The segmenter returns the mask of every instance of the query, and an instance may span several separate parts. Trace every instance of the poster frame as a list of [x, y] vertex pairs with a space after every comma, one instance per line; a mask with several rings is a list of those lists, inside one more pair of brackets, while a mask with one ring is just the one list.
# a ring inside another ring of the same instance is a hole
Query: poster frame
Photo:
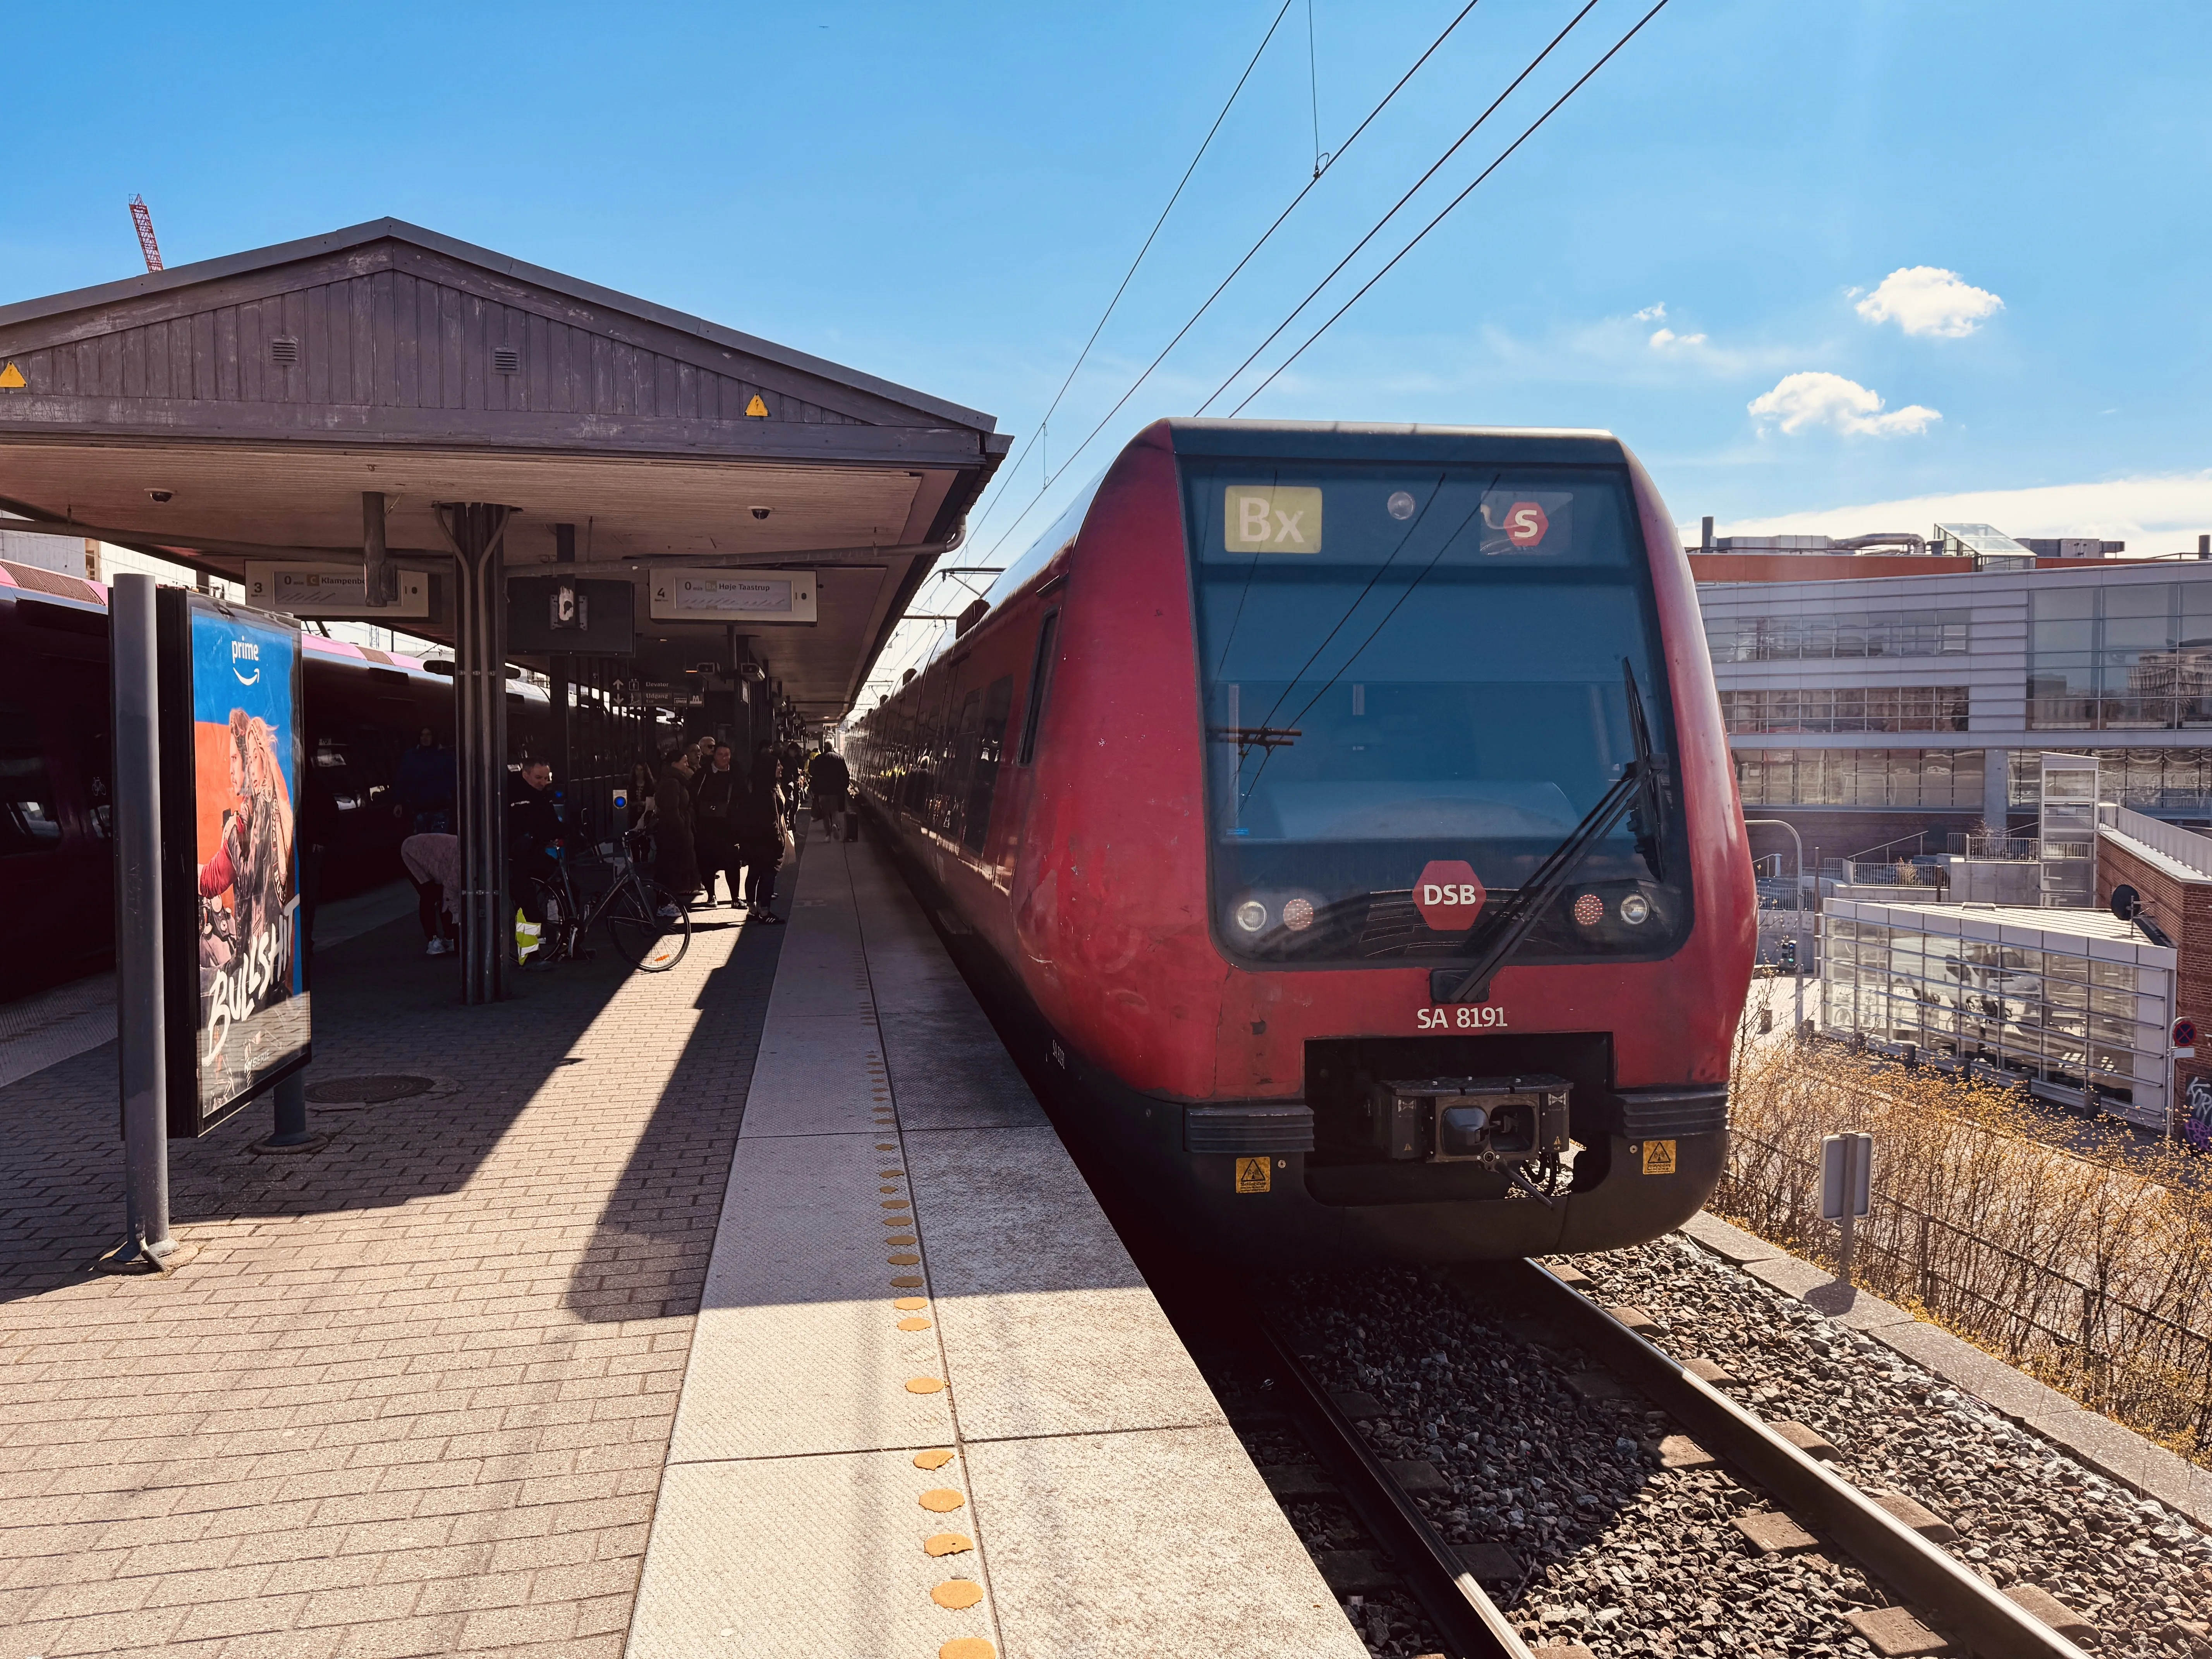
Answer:
[[261, 1094], [312, 1064], [312, 1000], [308, 1005], [308, 1032], [297, 1048], [211, 1108], [204, 1102], [199, 1085], [200, 991], [193, 618], [201, 614], [240, 618], [294, 637], [290, 662], [293, 767], [292, 919], [298, 921], [299, 800], [312, 760], [305, 727], [303, 631], [295, 620], [180, 587], [156, 589], [159, 767], [161, 788], [162, 944], [164, 999], [163, 1050], [167, 1079], [167, 1133], [171, 1139], [198, 1139], [222, 1125]]

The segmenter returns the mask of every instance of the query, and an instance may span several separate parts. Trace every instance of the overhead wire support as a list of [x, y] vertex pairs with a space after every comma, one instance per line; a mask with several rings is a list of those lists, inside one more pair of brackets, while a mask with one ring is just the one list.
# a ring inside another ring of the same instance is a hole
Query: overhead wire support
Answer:
[[[1318, 172], [1304, 185], [1105, 414], [1069, 454], [1059, 472], [1052, 473], [1014, 522], [1017, 526], [1060, 475], [1097, 437], [1262, 249], [1320, 181]], [[1469, 0], [1329, 157], [1330, 165], [1340, 159], [1480, 3], [1480, 0]], [[985, 556], [994, 556], [1014, 528], [1011, 526]]]
[[1657, 0], [1651, 9], [1472, 181], [1298, 346], [1234, 407], [1231, 417], [1239, 413], [1291, 365], [1480, 185], [1662, 9], [1669, 0]]
[[[1045, 429], [1114, 313], [1159, 233], [1291, 7], [1293, 0], [1285, 0], [1137, 253], [1038, 425], [1037, 432], [1027, 439], [1004, 471], [1009, 478], [1017, 473], [1029, 447]], [[1003, 488], [985, 507], [975, 527], [978, 532], [1005, 494]]]
[[148, 272], [151, 274], [162, 272], [164, 265], [155, 237], [149, 209], [142, 194], [134, 194], [129, 206]]

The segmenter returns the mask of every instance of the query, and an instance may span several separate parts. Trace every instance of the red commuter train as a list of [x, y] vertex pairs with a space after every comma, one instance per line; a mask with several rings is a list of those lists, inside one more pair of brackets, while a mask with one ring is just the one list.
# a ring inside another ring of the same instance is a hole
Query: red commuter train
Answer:
[[[114, 890], [109, 807], [110, 680], [105, 586], [82, 579], [9, 562], [0, 565], [0, 914], [7, 950], [0, 954], [0, 997], [15, 995], [107, 965], [114, 950]], [[408, 830], [392, 813], [398, 756], [426, 726], [450, 744], [453, 727], [452, 679], [425, 670], [416, 659], [304, 633], [304, 707], [310, 763], [330, 791], [337, 815], [320, 866], [319, 896], [329, 899], [401, 873], [396, 849]], [[524, 746], [550, 726], [544, 693], [526, 684], [510, 690], [510, 743]]]
[[847, 736], [866, 807], [933, 901], [953, 945], [1044, 1079], [1060, 1124], [1202, 1249], [1273, 1261], [1467, 1261], [1621, 1246], [1657, 1237], [1698, 1209], [1723, 1167], [1730, 1048], [1754, 955], [1752, 867], [1690, 570], [1659, 494], [1626, 445], [1597, 433], [1167, 420], [1146, 430], [988, 593], [987, 609]]

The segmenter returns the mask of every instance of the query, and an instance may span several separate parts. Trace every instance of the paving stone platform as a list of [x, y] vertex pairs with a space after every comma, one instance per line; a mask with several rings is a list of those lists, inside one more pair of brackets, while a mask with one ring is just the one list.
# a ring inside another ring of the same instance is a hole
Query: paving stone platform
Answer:
[[[815, 844], [787, 877], [788, 927], [739, 928], [729, 909], [702, 911], [689, 956], [668, 975], [629, 975], [611, 959], [522, 975], [509, 1003], [460, 1007], [450, 959], [424, 959], [411, 915], [319, 953], [315, 1086], [343, 1078], [411, 1074], [428, 1086], [385, 1103], [314, 1112], [331, 1144], [305, 1158], [255, 1156], [265, 1105], [172, 1152], [177, 1232], [198, 1254], [168, 1279], [102, 1279], [90, 1263], [119, 1237], [124, 1212], [112, 1042], [0, 1086], [0, 1659], [140, 1654], [228, 1659], [407, 1659], [407, 1656], [910, 1656], [927, 1659], [965, 1637], [1009, 1659], [1096, 1653], [1356, 1656], [1364, 1652], [905, 887], [874, 848]], [[938, 1533], [969, 1547], [931, 1555]]]

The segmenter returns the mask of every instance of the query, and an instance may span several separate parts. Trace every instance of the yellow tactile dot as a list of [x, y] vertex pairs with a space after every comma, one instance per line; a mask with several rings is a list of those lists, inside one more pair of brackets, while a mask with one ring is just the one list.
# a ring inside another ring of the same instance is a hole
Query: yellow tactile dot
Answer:
[[879, 1192], [887, 1194], [897, 1194], [902, 1189], [895, 1185], [886, 1184], [879, 1188]]
[[902, 1276], [894, 1278], [889, 1282], [893, 1288], [920, 1288], [924, 1281], [919, 1276]]
[[907, 1253], [893, 1254], [887, 1258], [887, 1265], [903, 1267], [919, 1265], [919, 1256]]
[[927, 1298], [915, 1297], [897, 1298], [893, 1304], [894, 1309], [902, 1311], [918, 1310], [927, 1307]]
[[887, 1152], [897, 1150], [896, 1144], [890, 1143], [878, 1143], [874, 1145], [873, 1149], [881, 1152]]
[[933, 1471], [944, 1466], [953, 1459], [955, 1454], [951, 1449], [940, 1448], [927, 1449], [916, 1455], [913, 1460], [915, 1467]]
[[943, 1514], [957, 1510], [964, 1505], [964, 1495], [952, 1489], [938, 1488], [925, 1492], [917, 1500], [921, 1507], [931, 1512]]
[[939, 1650], [938, 1659], [996, 1659], [996, 1650], [991, 1643], [981, 1638], [958, 1638], [943, 1644]]
[[925, 1317], [914, 1316], [897, 1322], [896, 1328], [903, 1332], [917, 1332], [931, 1328], [933, 1322]]
[[902, 1177], [903, 1170], [896, 1169], [890, 1169], [879, 1171], [879, 1178], [887, 1180], [897, 1177]]
[[971, 1552], [974, 1547], [971, 1540], [961, 1534], [951, 1533], [940, 1533], [933, 1535], [925, 1540], [923, 1545], [926, 1553], [933, 1558]]
[[942, 1391], [945, 1385], [942, 1380], [927, 1376], [917, 1376], [909, 1379], [904, 1386], [907, 1392], [916, 1395], [931, 1395]]
[[931, 1597], [939, 1606], [955, 1610], [962, 1610], [974, 1606], [982, 1599], [981, 1586], [970, 1581], [955, 1579], [944, 1582], [933, 1589]]
[[907, 1227], [915, 1225], [912, 1216], [901, 1214], [887, 1216], [881, 1218], [884, 1225], [894, 1228]]
[[900, 1199], [889, 1199], [879, 1200], [880, 1207], [886, 1209], [908, 1209], [912, 1207], [910, 1200]]

